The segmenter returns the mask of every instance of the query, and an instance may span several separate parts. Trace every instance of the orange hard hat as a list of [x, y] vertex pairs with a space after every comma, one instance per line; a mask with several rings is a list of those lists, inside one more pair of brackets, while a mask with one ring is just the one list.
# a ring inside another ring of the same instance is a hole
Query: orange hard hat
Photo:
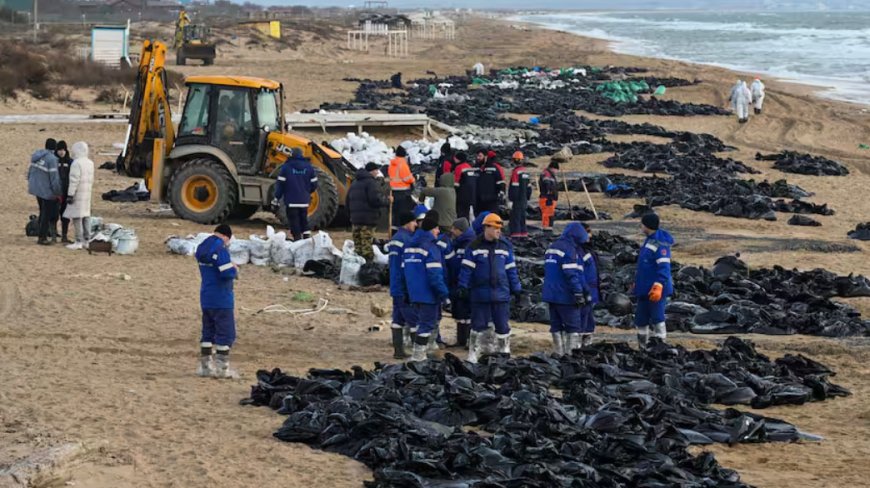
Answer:
[[503, 221], [500, 216], [494, 213], [490, 213], [490, 214], [486, 216], [482, 222], [484, 226], [489, 226], [501, 229], [504, 226]]
[[520, 160], [524, 159], [524, 155], [521, 151], [517, 151], [513, 154], [512, 159], [516, 160]]

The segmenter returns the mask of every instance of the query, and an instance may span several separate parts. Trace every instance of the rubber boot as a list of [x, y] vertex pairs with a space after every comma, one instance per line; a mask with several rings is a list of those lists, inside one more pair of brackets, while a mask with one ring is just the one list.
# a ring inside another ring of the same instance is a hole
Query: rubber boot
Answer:
[[403, 347], [405, 350], [409, 350], [413, 347], [412, 334], [412, 328], [405, 326], [407, 327], [403, 327]]
[[506, 354], [510, 355], [511, 352], [510, 347], [510, 333], [502, 335], [496, 335], [496, 339], [497, 351], [499, 353]]
[[637, 338], [639, 349], [643, 350], [647, 348], [649, 330], [648, 327], [643, 327], [641, 328], [637, 328]]
[[401, 327], [397, 328], [391, 328], [392, 338], [392, 342], [394, 350], [393, 358], [396, 359], [402, 360], [407, 358], [404, 347], [404, 332], [406, 329]]
[[581, 346], [584, 347], [590, 346], [592, 344], [592, 340], [593, 334], [591, 333], [587, 333], [582, 335], [581, 340]]
[[462, 321], [463, 322], [457, 322], [457, 345], [464, 348], [467, 347], [470, 330], [470, 324], [466, 322]]
[[666, 322], [661, 322], [654, 325], [654, 330], [652, 336], [660, 339], [665, 342], [667, 335]]
[[561, 332], [552, 333], [553, 343], [553, 350], [554, 354], [560, 355], [560, 356], [565, 354], [564, 344]]
[[434, 337], [434, 334], [427, 336], [417, 336], [414, 343], [413, 348], [413, 352], [410, 361], [414, 361], [416, 362], [423, 361], [427, 359], [427, 351], [430, 338]]
[[196, 371], [197, 376], [202, 377], [209, 377], [213, 375], [214, 369], [214, 364], [212, 354], [212, 343], [204, 343], [201, 347], [199, 364]]
[[427, 345], [428, 353], [432, 354], [440, 349], [439, 348], [437, 341], [438, 336], [439, 332], [439, 328], [437, 326], [433, 331], [428, 337]]
[[233, 379], [238, 378], [238, 372], [230, 368], [229, 352], [219, 352], [215, 356], [215, 364], [214, 377], [221, 379]]
[[470, 363], [477, 364], [479, 358], [481, 346], [480, 341], [482, 333], [473, 330], [470, 331], [468, 343], [469, 351], [466, 360]]
[[479, 340], [481, 352], [484, 354], [492, 354], [497, 352], [497, 348], [495, 335], [494, 326], [490, 324], [490, 325], [485, 331], [481, 333], [481, 336]]
[[568, 333], [568, 354], [572, 353], [575, 350], [581, 348], [581, 333]]

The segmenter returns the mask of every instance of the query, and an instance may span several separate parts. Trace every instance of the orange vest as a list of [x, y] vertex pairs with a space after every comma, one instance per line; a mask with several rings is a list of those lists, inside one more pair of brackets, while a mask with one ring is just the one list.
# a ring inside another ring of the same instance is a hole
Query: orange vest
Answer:
[[389, 175], [390, 186], [393, 191], [400, 191], [409, 190], [415, 181], [406, 158], [402, 157], [397, 157], [391, 160], [388, 171]]

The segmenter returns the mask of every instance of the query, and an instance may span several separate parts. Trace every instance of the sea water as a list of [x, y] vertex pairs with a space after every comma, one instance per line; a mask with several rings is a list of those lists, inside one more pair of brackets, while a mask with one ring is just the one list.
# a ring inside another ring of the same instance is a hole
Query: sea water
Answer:
[[673, 59], [720, 66], [761, 76], [775, 77], [824, 87], [823, 96], [870, 105], [870, 12], [766, 12], [762, 13], [668, 12], [603, 12], [599, 13], [558, 13], [520, 16], [516, 20], [540, 24], [549, 28], [612, 41], [615, 51], [622, 53]]

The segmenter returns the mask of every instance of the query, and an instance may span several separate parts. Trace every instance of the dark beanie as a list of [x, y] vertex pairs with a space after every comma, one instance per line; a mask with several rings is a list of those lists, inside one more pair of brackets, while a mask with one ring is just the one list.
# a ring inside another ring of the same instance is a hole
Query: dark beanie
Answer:
[[464, 232], [468, 229], [470, 224], [469, 223], [468, 219], [463, 217], [464, 218], [459, 218], [455, 220], [452, 224], [452, 226], [459, 230], [459, 231]]
[[216, 233], [222, 234], [228, 238], [232, 238], [232, 231], [229, 225], [225, 224], [221, 224], [216, 227], [214, 231]]
[[395, 153], [397, 157], [405, 157], [407, 156], [407, 152], [405, 148], [401, 145], [396, 147]]
[[376, 163], [372, 162], [370, 162], [365, 165], [365, 171], [369, 172], [377, 170], [380, 170], [380, 166]]
[[466, 152], [462, 151], [456, 154], [456, 159], [460, 162], [467, 162], [468, 160], [468, 156]]
[[57, 143], [55, 139], [51, 138], [47, 138], [45, 142], [45, 149], [53, 151], [56, 150]]
[[426, 217], [422, 220], [421, 226], [424, 231], [430, 231], [438, 226], [439, 215], [438, 215], [437, 211], [432, 210], [426, 213]]
[[654, 213], [648, 213], [642, 217], [641, 221], [643, 225], [649, 229], [654, 230], [658, 230], [660, 223], [660, 219], [658, 215]]
[[407, 224], [416, 220], [414, 213], [410, 211], [406, 211], [406, 212], [401, 213], [399, 217], [399, 223], [402, 227], [403, 226]]
[[68, 152], [68, 147], [66, 142], [62, 140], [57, 142], [54, 150], [56, 151], [63, 150], [67, 150]]

